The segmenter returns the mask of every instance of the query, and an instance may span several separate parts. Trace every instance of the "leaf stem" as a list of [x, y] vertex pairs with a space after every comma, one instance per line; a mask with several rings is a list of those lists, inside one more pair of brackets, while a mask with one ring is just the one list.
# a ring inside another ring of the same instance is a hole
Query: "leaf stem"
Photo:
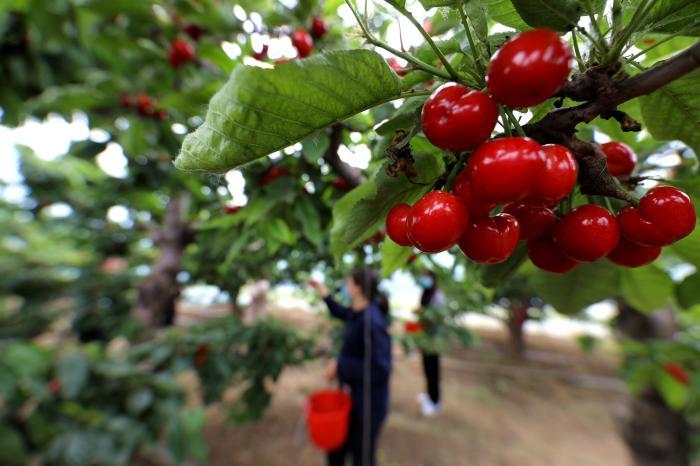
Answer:
[[577, 36], [575, 30], [573, 30], [572, 33], [572, 37], [574, 49], [575, 54], [577, 62], [579, 66], [580, 72], [584, 72], [582, 71], [586, 69], [585, 63], [583, 59], [579, 48]]
[[592, 28], [601, 44], [605, 45], [604, 35], [601, 30], [597, 20], [595, 16], [595, 11], [594, 7], [591, 3], [591, 0], [584, 0], [584, 4], [587, 11], [587, 16], [589, 16], [591, 22]]
[[512, 109], [507, 108], [509, 109], [505, 109], [505, 113], [511, 123], [515, 128], [518, 135], [522, 136], [526, 136], [526, 133], [513, 113]]
[[509, 120], [506, 115], [504, 110], [503, 107], [499, 106], [499, 112], [501, 119], [501, 124], [507, 136], [510, 137], [512, 136], [512, 133]]
[[428, 64], [409, 54], [394, 48], [384, 43], [378, 39], [370, 32], [368, 27], [364, 23], [359, 13], [353, 4], [351, 0], [345, 0], [345, 2], [351, 10], [364, 34], [368, 41], [375, 46], [385, 49], [393, 54], [402, 58], [408, 62], [412, 63], [415, 67], [446, 80], [452, 80], [453, 78], [450, 74], [443, 71], [438, 68]]
[[681, 30], [666, 37], [656, 42], [652, 45], [640, 51], [634, 55], [628, 58], [628, 60], [635, 60], [635, 59], [660, 45], [677, 37], [686, 33], [686, 30]]
[[458, 10], [460, 14], [462, 23], [469, 43], [470, 49], [472, 55], [479, 72], [482, 77], [485, 73], [485, 67], [481, 60], [481, 57], [477, 50], [475, 42], [471, 33], [471, 29], [468, 23], [468, 19], [465, 12], [464, 13], [463, 4], [460, 3]]

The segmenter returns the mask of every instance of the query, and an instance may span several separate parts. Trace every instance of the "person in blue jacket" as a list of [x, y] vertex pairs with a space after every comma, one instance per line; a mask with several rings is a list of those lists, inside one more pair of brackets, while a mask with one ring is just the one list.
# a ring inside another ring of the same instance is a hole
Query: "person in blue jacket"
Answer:
[[309, 284], [318, 291], [333, 316], [346, 322], [341, 350], [337, 360], [330, 364], [326, 374], [327, 378], [336, 378], [351, 390], [352, 406], [347, 440], [341, 448], [328, 454], [327, 461], [328, 466], [343, 466], [347, 455], [352, 455], [354, 466], [376, 466], [377, 440], [383, 423], [388, 413], [389, 397], [389, 383], [392, 360], [391, 338], [389, 334], [388, 303], [386, 298], [378, 289], [378, 278], [376, 273], [368, 269], [357, 269], [346, 279], [343, 294], [350, 302], [349, 308], [334, 300], [326, 286], [321, 283], [311, 280]]

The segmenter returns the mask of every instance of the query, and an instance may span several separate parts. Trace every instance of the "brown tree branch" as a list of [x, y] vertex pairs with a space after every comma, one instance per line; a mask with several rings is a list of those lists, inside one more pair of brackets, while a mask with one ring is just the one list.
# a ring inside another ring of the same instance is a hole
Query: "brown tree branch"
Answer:
[[615, 109], [618, 105], [637, 97], [649, 94], [700, 67], [700, 41], [679, 54], [635, 76], [615, 82], [614, 77], [616, 70], [612, 68], [596, 68], [566, 85], [558, 95], [581, 100], [590, 100], [578, 106], [552, 111], [539, 121], [523, 126], [525, 133], [542, 144], [554, 143], [566, 146], [574, 153], [579, 164], [579, 181], [583, 194], [602, 195], [632, 202], [631, 196], [619, 187], [606, 168], [604, 155], [597, 144], [583, 141], [576, 137], [576, 126], [583, 122], [587, 123], [599, 116], [614, 117], [626, 125], [626, 130], [636, 130], [635, 121]]
[[342, 179], [353, 187], [360, 185], [365, 180], [361, 172], [342, 161], [338, 155], [338, 150], [341, 143], [344, 127], [342, 123], [336, 124], [330, 127], [329, 136], [330, 142], [328, 148], [324, 153], [323, 158], [331, 167], [334, 172]]

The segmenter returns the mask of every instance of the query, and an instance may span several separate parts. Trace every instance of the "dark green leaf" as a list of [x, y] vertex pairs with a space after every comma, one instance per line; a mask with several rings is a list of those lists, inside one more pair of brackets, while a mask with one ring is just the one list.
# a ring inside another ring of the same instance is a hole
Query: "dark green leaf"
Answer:
[[700, 303], [700, 273], [697, 272], [691, 275], [690, 275], [677, 285], [675, 291], [676, 298], [681, 307], [688, 309]]
[[321, 244], [321, 238], [322, 230], [321, 223], [318, 212], [310, 199], [303, 197], [296, 202], [294, 206], [294, 214], [301, 227], [305, 237], [313, 244], [317, 246]]
[[487, 6], [491, 19], [499, 23], [517, 30], [525, 30], [530, 28], [526, 22], [522, 19], [511, 0], [482, 0]]
[[22, 466], [27, 464], [27, 454], [21, 437], [18, 432], [8, 426], [0, 425], [0, 463], [9, 466]]
[[643, 22], [640, 28], [645, 29], [647, 28], [657, 32], [662, 32], [674, 34], [682, 31], [683, 35], [691, 35], [696, 36], [700, 35], [700, 3], [696, 0], [658, 0]]
[[75, 398], [84, 387], [88, 380], [89, 368], [89, 363], [84, 353], [76, 351], [59, 359], [57, 363], [57, 376], [62, 380], [62, 387], [61, 391], [63, 396], [70, 399]]
[[223, 172], [284, 148], [299, 141], [316, 131], [398, 96], [400, 92], [399, 80], [380, 55], [368, 50], [330, 51], [307, 59], [289, 62], [270, 69], [240, 65], [235, 68], [228, 82], [211, 100], [205, 121], [195, 132], [187, 136], [175, 164], [178, 168], [188, 171]]
[[486, 286], [492, 288], [496, 288], [509, 280], [517, 271], [527, 258], [527, 248], [525, 243], [521, 242], [512, 256], [505, 261], [499, 264], [487, 265], [481, 267], [481, 282]]
[[696, 70], [680, 79], [674, 81], [651, 94], [640, 98], [642, 114], [647, 130], [658, 140], [681, 140], [691, 147], [696, 153], [700, 153], [700, 70]]
[[573, 28], [577, 24], [582, 12], [580, 2], [576, 0], [512, 0], [513, 5], [521, 17], [529, 25], [536, 28], [545, 27], [561, 31], [567, 31]]
[[400, 246], [387, 237], [383, 242], [380, 252], [381, 254], [382, 274], [385, 278], [389, 276], [395, 271], [405, 265], [413, 252], [412, 248]]
[[147, 388], [144, 388], [130, 393], [126, 401], [128, 412], [134, 415], [139, 415], [149, 407], [150, 407], [154, 400], [154, 395], [153, 391]]

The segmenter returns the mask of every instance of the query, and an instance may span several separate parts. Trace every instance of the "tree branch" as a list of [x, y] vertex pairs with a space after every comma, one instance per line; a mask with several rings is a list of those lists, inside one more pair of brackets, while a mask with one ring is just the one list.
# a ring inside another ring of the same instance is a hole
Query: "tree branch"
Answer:
[[623, 113], [616, 110], [617, 106], [636, 97], [649, 94], [700, 67], [700, 41], [681, 53], [635, 76], [614, 82], [615, 68], [595, 68], [588, 73], [568, 83], [558, 95], [588, 101], [578, 106], [552, 111], [539, 121], [527, 125], [523, 128], [526, 134], [542, 144], [553, 143], [564, 145], [574, 153], [579, 164], [579, 181], [583, 194], [600, 195], [617, 198], [631, 202], [632, 198], [626, 191], [622, 190], [606, 169], [605, 156], [597, 144], [580, 140], [576, 136], [576, 126], [583, 122], [587, 123], [599, 116], [613, 117], [627, 124], [627, 131], [636, 129], [632, 118], [626, 119]]
[[342, 179], [353, 187], [360, 185], [365, 180], [361, 172], [342, 161], [338, 155], [338, 150], [341, 143], [344, 128], [342, 124], [336, 124], [330, 127], [329, 137], [330, 141], [328, 148], [322, 157], [331, 167], [334, 172]]

